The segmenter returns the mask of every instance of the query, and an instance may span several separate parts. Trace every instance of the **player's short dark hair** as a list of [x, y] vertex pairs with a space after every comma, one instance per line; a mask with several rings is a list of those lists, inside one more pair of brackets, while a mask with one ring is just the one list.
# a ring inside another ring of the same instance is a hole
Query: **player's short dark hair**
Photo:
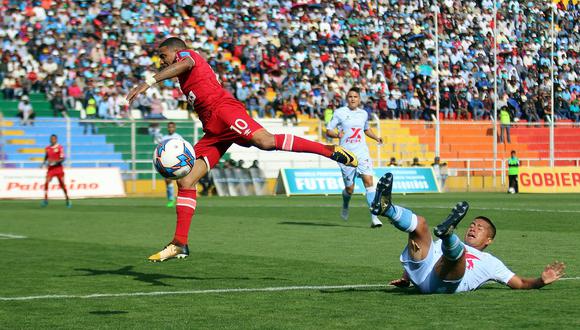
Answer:
[[183, 49], [187, 48], [186, 43], [181, 39], [177, 37], [172, 37], [165, 39], [159, 46], [159, 48], [164, 47], [166, 47], [174, 49]]
[[493, 223], [488, 217], [482, 216], [478, 216], [474, 219], [480, 219], [486, 222], [490, 225], [491, 229], [491, 238], [494, 239], [496, 235], [496, 227]]
[[170, 125], [176, 125], [175, 122], [171, 121], [167, 123], [168, 127]]
[[360, 88], [356, 87], [351, 87], [348, 92], [347, 94], [348, 96], [348, 93], [353, 92], [358, 93], [356, 94], [360, 95]]
[[49, 137], [52, 138], [53, 137], [58, 138], [56, 134], [53, 134]]

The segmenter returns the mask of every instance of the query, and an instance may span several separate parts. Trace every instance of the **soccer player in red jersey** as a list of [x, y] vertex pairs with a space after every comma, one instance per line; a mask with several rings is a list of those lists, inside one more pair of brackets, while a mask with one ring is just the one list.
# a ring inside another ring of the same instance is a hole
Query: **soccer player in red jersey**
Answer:
[[58, 143], [57, 136], [53, 134], [50, 138], [50, 145], [45, 148], [45, 157], [41, 167], [48, 163], [48, 168], [44, 187], [45, 193], [41, 206], [45, 208], [48, 204], [48, 190], [49, 184], [53, 177], [56, 177], [59, 182], [60, 186], [64, 192], [66, 199], [66, 204], [67, 208], [72, 207], [64, 181], [64, 171], [62, 163], [63, 163], [65, 158], [63, 146]]
[[271, 134], [248, 115], [244, 105], [233, 97], [221, 84], [218, 77], [205, 59], [196, 52], [188, 48], [182, 39], [171, 37], [163, 41], [158, 48], [162, 70], [131, 90], [127, 96], [127, 101], [131, 104], [137, 96], [153, 85], [164, 80], [177, 77], [184, 94], [197, 113], [203, 125], [204, 135], [194, 147], [197, 159], [204, 161], [196, 161], [192, 170], [186, 177], [177, 180], [178, 190], [176, 210], [177, 216], [176, 230], [172, 242], [161, 251], [149, 257], [149, 261], [162, 261], [173, 258], [185, 258], [189, 254], [187, 243], [190, 225], [196, 206], [196, 184], [208, 171], [216, 165], [221, 157], [233, 143], [246, 147], [255, 146], [263, 150], [281, 150], [295, 152], [305, 152], [319, 154], [343, 164], [356, 167], [359, 163], [353, 153], [339, 146], [325, 145], [288, 134]]

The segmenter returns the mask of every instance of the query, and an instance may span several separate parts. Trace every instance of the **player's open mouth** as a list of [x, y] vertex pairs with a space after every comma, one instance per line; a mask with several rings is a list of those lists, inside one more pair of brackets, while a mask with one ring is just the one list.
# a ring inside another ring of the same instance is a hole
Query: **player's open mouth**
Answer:
[[467, 236], [470, 238], [475, 238], [476, 237], [474, 233], [470, 232], [469, 232]]

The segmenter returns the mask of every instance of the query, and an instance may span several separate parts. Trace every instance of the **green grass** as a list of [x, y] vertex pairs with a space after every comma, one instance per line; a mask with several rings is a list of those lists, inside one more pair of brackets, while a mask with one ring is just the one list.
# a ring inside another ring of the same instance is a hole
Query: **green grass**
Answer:
[[[73, 209], [65, 209], [62, 201], [52, 201], [47, 209], [40, 209], [38, 201], [0, 201], [0, 233], [27, 236], [23, 239], [0, 239], [0, 250], [2, 254], [0, 297], [15, 297], [49, 295], [79, 295], [216, 289], [369, 284], [384, 284], [402, 273], [398, 258], [405, 242], [405, 236], [389, 225], [371, 231], [363, 198], [359, 196], [352, 200], [351, 219], [346, 223], [339, 219], [340, 197], [200, 198], [190, 237], [191, 258], [157, 264], [148, 263], [144, 259], [170, 241], [174, 227], [174, 211], [165, 208], [162, 199], [75, 200]], [[27, 328], [173, 328], [200, 329], [233, 328], [329, 328], [474, 328], [580, 328], [580, 280], [568, 280], [534, 291], [514, 291], [497, 284], [487, 285], [478, 291], [452, 295], [421, 295], [412, 290], [382, 287], [264, 292], [232, 292], [119, 297], [43, 299], [19, 301], [0, 301], [0, 327], [4, 329]], [[567, 262], [567, 277], [580, 277], [580, 195], [442, 194], [395, 196], [396, 202], [411, 208], [434, 224], [445, 216], [457, 200], [466, 199], [471, 202], [470, 216], [484, 214], [494, 219], [498, 228], [497, 240], [488, 251], [500, 258], [516, 273], [525, 276], [538, 276], [544, 266], [555, 259]]]

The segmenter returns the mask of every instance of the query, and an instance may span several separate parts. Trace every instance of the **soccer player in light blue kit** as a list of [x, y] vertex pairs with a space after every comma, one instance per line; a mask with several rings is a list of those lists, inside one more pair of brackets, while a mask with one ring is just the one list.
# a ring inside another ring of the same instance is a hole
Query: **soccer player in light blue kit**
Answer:
[[[168, 201], [166, 206], [169, 208], [175, 206], [174, 187], [173, 181], [165, 177], [166, 189], [166, 193]], [[167, 130], [168, 134], [164, 135], [158, 143], [161, 143], [173, 138], [181, 139], [183, 140], [182, 136], [176, 132], [176, 124], [173, 122], [169, 122], [167, 125]]]
[[464, 243], [453, 231], [468, 212], [469, 206], [467, 202], [458, 203], [444, 222], [435, 227], [433, 232], [440, 240], [433, 242], [425, 219], [400, 206], [392, 204], [391, 197], [393, 178], [392, 173], [387, 173], [378, 181], [376, 197], [371, 205], [371, 213], [388, 217], [395, 228], [408, 233], [408, 243], [400, 257], [404, 270], [403, 278], [390, 283], [398, 286], [405, 286], [403, 282], [410, 281], [421, 293], [452, 293], [476, 290], [488, 281], [495, 281], [506, 285], [513, 289], [537, 289], [554, 282], [564, 276], [565, 264], [558, 262], [547, 265], [539, 278], [524, 278], [520, 277], [507, 268], [502, 261], [483, 250], [492, 243], [496, 233], [495, 225], [487, 217], [479, 216], [472, 221], [464, 238]]
[[[348, 219], [349, 211], [349, 203], [354, 190], [356, 176], [360, 175], [366, 190], [366, 196], [369, 206], [375, 195], [375, 188], [373, 182], [373, 169], [368, 147], [365, 140], [365, 135], [381, 144], [383, 140], [375, 134], [369, 126], [369, 122], [368, 113], [360, 107], [361, 101], [359, 88], [353, 87], [347, 92], [347, 106], [336, 109], [331, 120], [326, 127], [326, 136], [333, 138], [340, 138], [340, 146], [349, 150], [355, 154], [359, 161], [357, 168], [344, 166], [339, 164], [343, 177], [345, 188], [342, 193], [343, 201], [343, 206], [341, 216], [345, 221]], [[371, 214], [371, 228], [375, 228], [383, 226], [381, 222], [376, 215]]]

